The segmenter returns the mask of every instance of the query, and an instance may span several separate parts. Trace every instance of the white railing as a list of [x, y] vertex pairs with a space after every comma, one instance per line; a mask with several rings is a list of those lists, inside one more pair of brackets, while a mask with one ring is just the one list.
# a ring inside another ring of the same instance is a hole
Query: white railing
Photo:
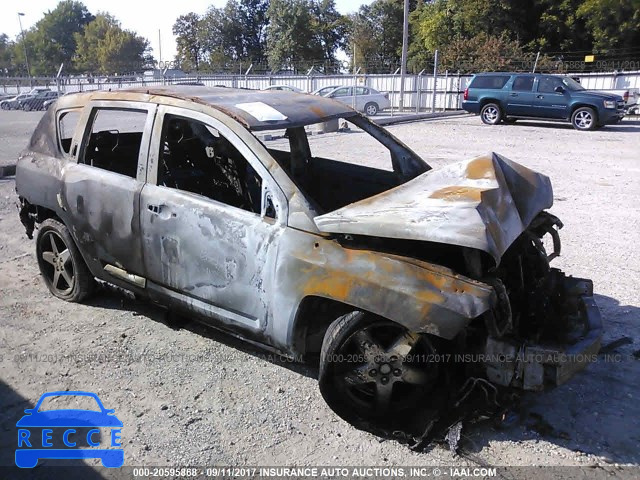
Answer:
[[[21, 78], [0, 78], [0, 94], [15, 94], [28, 92], [33, 85], [45, 86], [67, 93], [86, 91], [158, 86], [189, 82], [200, 82], [208, 86], [222, 86], [234, 88], [262, 89], [272, 85], [288, 85], [309, 92], [322, 87], [336, 85], [351, 85], [356, 84], [389, 93], [392, 109], [398, 109], [400, 104], [401, 79], [400, 75], [384, 74], [348, 75], [232, 75], [223, 74], [219, 75], [188, 75], [183, 77], [157, 78], [140, 76], [91, 78], [83, 77], [65, 77], [58, 79], [49, 77]], [[471, 75], [460, 75], [456, 73], [440, 72], [436, 78], [431, 74], [413, 75], [406, 75], [404, 82], [404, 108], [411, 111], [446, 110], [460, 109], [463, 92], [471, 79]], [[640, 71], [633, 72], [587, 73], [572, 74], [573, 77], [578, 77], [584, 88], [606, 90], [633, 88], [640, 88]]]

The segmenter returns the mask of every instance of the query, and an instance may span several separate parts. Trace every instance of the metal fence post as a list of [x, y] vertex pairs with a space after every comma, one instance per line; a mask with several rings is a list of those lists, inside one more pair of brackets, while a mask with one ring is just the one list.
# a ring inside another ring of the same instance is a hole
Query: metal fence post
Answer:
[[421, 99], [422, 87], [422, 76], [425, 70], [426, 69], [422, 69], [417, 75], [416, 80], [416, 91], [417, 89], [416, 95], [417, 99], [416, 100], [416, 113], [420, 112]]
[[434, 80], [433, 88], [433, 92], [432, 105], [431, 112], [435, 114], [436, 104], [437, 81], [438, 61], [438, 51], [436, 48], [434, 57], [434, 61], [433, 82]]
[[449, 102], [448, 101], [448, 90], [449, 92], [448, 83], [448, 70], [445, 70], [445, 78], [444, 97], [444, 104], [443, 111], [446, 111], [448, 107]]

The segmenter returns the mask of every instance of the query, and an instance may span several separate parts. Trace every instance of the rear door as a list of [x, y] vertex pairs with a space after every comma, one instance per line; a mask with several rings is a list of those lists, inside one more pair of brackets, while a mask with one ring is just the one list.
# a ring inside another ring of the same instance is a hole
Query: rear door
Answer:
[[138, 102], [112, 101], [91, 102], [85, 109], [78, 124], [86, 126], [80, 139], [69, 146], [63, 144], [62, 149], [69, 149], [69, 154], [77, 159], [77, 163], [69, 163], [63, 174], [63, 187], [60, 201], [71, 218], [72, 232], [93, 272], [120, 272], [117, 277], [140, 285], [144, 269], [141, 247], [139, 200], [146, 177], [146, 168], [151, 130], [157, 105]]
[[514, 79], [507, 97], [506, 104], [506, 115], [522, 116], [533, 115], [532, 106], [535, 95], [533, 91], [535, 75], [517, 75]]
[[[568, 118], [570, 97], [561, 78], [549, 75], [542, 75], [538, 77], [534, 101], [534, 108], [535, 116], [545, 118], [561, 119]], [[559, 92], [554, 91], [558, 87], [562, 87], [563, 91]]]

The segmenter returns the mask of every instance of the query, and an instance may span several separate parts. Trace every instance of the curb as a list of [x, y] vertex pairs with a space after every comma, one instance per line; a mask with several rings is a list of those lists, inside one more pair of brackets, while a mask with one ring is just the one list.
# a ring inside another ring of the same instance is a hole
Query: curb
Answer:
[[16, 165], [14, 164], [12, 165], [8, 165], [0, 167], [0, 178], [8, 177], [11, 176], [15, 175], [16, 171]]
[[412, 122], [430, 119], [434, 119], [466, 115], [472, 115], [463, 110], [458, 111], [429, 113], [406, 115], [395, 117], [386, 118], [378, 120], [372, 120], [379, 125], [393, 125], [395, 124]]

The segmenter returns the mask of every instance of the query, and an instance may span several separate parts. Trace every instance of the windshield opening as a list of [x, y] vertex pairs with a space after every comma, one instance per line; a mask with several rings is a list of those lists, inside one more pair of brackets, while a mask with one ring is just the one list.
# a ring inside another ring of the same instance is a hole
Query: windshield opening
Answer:
[[263, 145], [320, 213], [328, 212], [388, 190], [406, 182], [431, 168], [407, 147], [381, 128], [360, 116], [352, 116], [347, 119], [341, 118], [308, 126], [260, 132]]
[[562, 79], [563, 84], [567, 87], [568, 90], [574, 91], [578, 91], [585, 90], [585, 89], [580, 83], [569, 77], [566, 77]]

